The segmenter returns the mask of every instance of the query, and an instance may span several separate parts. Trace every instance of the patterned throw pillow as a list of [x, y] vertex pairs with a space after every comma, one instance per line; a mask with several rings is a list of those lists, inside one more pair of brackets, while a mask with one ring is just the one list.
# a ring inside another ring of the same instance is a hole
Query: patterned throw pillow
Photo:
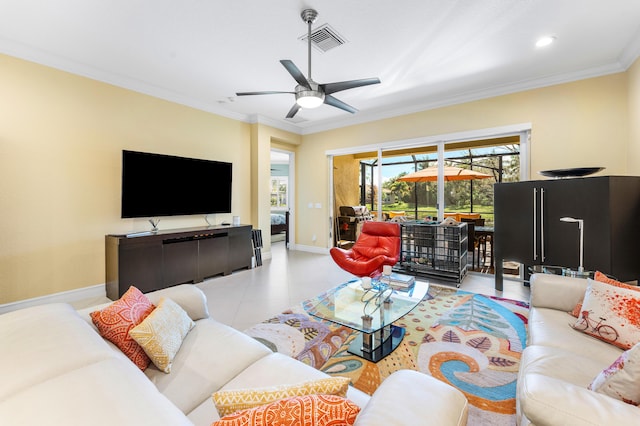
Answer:
[[[640, 291], [640, 287], [636, 286], [629, 285], [608, 277], [603, 273], [597, 270], [594, 275], [594, 280], [612, 285], [618, 287], [624, 288], [637, 291]], [[582, 310], [582, 301], [579, 301], [570, 313], [573, 316], [577, 318], [579, 317]]]
[[263, 405], [283, 399], [295, 396], [301, 396], [317, 394], [334, 395], [345, 397], [349, 386], [350, 379], [342, 377], [331, 377], [312, 381], [309, 381], [297, 384], [248, 389], [228, 390], [215, 392], [212, 396], [215, 405], [220, 416], [222, 417], [238, 411]]
[[151, 360], [160, 370], [166, 373], [170, 373], [171, 368], [171, 364], [181, 346], [184, 339], [188, 333], [195, 325], [195, 324], [188, 315], [178, 304], [167, 298], [162, 298], [158, 304], [157, 308], [143, 321], [138, 325], [129, 331], [130, 336], [140, 345]]
[[623, 353], [612, 365], [600, 373], [589, 386], [589, 389], [615, 398], [636, 406], [640, 405], [640, 343]]
[[129, 335], [129, 330], [140, 323], [153, 311], [155, 307], [144, 294], [141, 293], [137, 288], [132, 286], [123, 295], [120, 299], [101, 311], [95, 311], [90, 313], [91, 318], [98, 330], [101, 336], [113, 343], [142, 370], [146, 369], [151, 361], [144, 351]]
[[358, 406], [345, 398], [333, 395], [309, 395], [288, 398], [267, 405], [245, 410], [226, 416], [215, 422], [210, 426], [267, 426], [271, 425], [286, 426], [324, 426], [353, 425], [360, 410]]
[[588, 279], [588, 284], [580, 315], [573, 327], [588, 334], [624, 349], [629, 349], [640, 341], [640, 292]]

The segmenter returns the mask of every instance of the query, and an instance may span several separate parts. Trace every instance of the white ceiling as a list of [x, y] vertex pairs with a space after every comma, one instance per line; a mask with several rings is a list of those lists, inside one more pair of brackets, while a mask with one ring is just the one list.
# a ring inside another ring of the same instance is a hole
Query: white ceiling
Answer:
[[[270, 0], [0, 0], [0, 52], [243, 121], [258, 121], [303, 134], [391, 116], [563, 82], [624, 71], [640, 54], [640, 0]], [[310, 6], [319, 12], [314, 28], [327, 23], [349, 42], [324, 53], [313, 49], [312, 78], [323, 83], [379, 76], [381, 84], [335, 93], [336, 97], [361, 111], [353, 115], [325, 104], [313, 110], [301, 110], [293, 120], [283, 119], [295, 101], [292, 94], [236, 97], [234, 92], [267, 90], [292, 91], [296, 83], [278, 60], [290, 59], [307, 75], [307, 46], [299, 37], [306, 35], [307, 28], [299, 13]], [[558, 41], [544, 50], [534, 47], [537, 37], [554, 35]]]

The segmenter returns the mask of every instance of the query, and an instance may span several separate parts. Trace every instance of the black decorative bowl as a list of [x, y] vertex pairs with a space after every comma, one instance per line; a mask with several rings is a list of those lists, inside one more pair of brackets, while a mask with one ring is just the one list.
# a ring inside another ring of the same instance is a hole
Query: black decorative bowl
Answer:
[[548, 177], [557, 178], [582, 177], [590, 175], [598, 172], [605, 169], [603, 167], [582, 167], [578, 168], [560, 169], [540, 171], [539, 173], [544, 176]]

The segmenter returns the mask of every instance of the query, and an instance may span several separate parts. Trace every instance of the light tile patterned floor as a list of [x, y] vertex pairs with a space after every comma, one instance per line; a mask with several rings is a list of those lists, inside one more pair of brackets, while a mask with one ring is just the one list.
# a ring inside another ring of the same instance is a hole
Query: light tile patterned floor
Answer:
[[[197, 285], [206, 293], [211, 316], [217, 320], [230, 325], [239, 330], [243, 330], [276, 314], [287, 308], [354, 277], [337, 267], [329, 255], [325, 255], [285, 249], [284, 243], [274, 243], [272, 247], [272, 259], [265, 261], [263, 265], [250, 270], [239, 271], [227, 276], [210, 279]], [[527, 301], [529, 300], [529, 287], [524, 286], [519, 282], [505, 279], [503, 292], [494, 291], [494, 275], [468, 273], [459, 288], [466, 291]], [[447, 282], [430, 279], [434, 284]]]

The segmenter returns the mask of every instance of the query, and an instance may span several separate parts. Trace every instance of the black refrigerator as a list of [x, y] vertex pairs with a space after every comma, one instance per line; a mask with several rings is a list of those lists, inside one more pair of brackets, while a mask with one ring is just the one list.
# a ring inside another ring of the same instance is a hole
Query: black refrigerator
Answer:
[[526, 266], [537, 265], [559, 266], [577, 269], [580, 259], [580, 236], [578, 224], [559, 221], [563, 216], [584, 220], [584, 269], [592, 271], [598, 270], [623, 281], [637, 280], [640, 274], [640, 176], [604, 176], [598, 177], [571, 178], [494, 184], [494, 221], [495, 289], [503, 290], [503, 261], [516, 261]]

